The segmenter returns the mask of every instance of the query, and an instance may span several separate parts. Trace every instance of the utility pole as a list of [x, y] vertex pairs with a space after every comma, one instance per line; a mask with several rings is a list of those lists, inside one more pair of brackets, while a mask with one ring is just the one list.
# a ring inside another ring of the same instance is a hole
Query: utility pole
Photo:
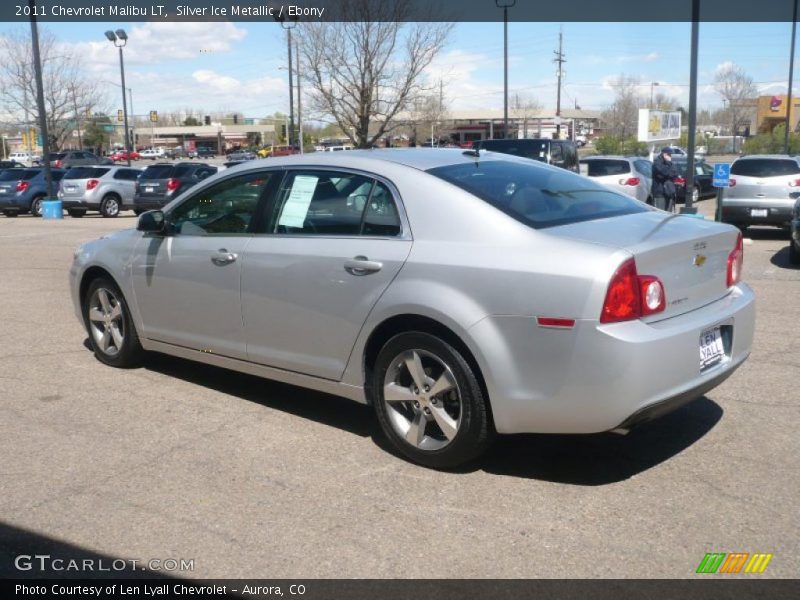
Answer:
[[71, 86], [72, 98], [73, 102], [74, 116], [77, 132], [78, 133], [79, 149], [83, 149], [80, 124], [78, 111], [74, 83]]
[[495, 0], [496, 6], [503, 9], [504, 17], [504, 129], [503, 138], [508, 138], [508, 8], [512, 7], [516, 4], [516, 0]]
[[52, 200], [54, 194], [52, 175], [49, 157], [49, 137], [47, 125], [47, 117], [44, 97], [42, 72], [38, 32], [38, 28], [36, 18], [36, 4], [35, 0], [28, 0], [31, 15], [30, 19], [32, 43], [32, 50], [36, 85], [37, 105], [39, 117], [39, 123], [42, 140], [42, 147], [43, 151], [42, 160], [44, 166], [47, 198]]
[[562, 77], [563, 73], [562, 66], [566, 59], [564, 58], [563, 47], [563, 31], [559, 30], [559, 46], [558, 51], [553, 51], [556, 56], [552, 61], [557, 64], [557, 98], [556, 115], [557, 119], [556, 130], [556, 137], [560, 139], [561, 127], [560, 119], [561, 115], [561, 97]]
[[796, 30], [798, 6], [798, 0], [793, 0], [793, 7], [792, 30], [791, 43], [787, 99], [786, 118], [784, 146], [784, 153], [789, 154], [789, 146], [790, 130], [792, 107], [792, 101], [793, 72], [795, 49]]
[[695, 165], [695, 147], [697, 100], [698, 54], [700, 7], [700, 0], [692, 0], [692, 16], [690, 62], [690, 80], [689, 99], [687, 164], [685, 182], [685, 203], [680, 212], [684, 214], [697, 214], [697, 207], [693, 206], [694, 177]]
[[299, 43], [295, 48], [295, 55], [297, 75], [297, 96], [298, 118], [298, 130], [299, 138], [298, 142], [300, 150], [300, 154], [304, 154], [304, 140], [303, 135], [302, 112], [301, 89], [300, 62]]

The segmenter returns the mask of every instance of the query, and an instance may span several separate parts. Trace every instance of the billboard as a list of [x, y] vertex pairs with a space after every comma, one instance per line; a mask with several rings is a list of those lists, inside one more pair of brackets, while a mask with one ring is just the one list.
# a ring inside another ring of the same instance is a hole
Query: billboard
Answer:
[[638, 141], [645, 142], [650, 142], [662, 140], [679, 139], [681, 132], [681, 115], [680, 111], [665, 111], [646, 109], [639, 109], [638, 132]]

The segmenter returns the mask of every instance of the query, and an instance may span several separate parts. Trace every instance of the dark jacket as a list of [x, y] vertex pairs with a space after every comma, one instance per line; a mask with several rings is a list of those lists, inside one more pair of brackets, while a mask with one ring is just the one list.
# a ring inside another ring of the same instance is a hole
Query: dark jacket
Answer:
[[676, 192], [674, 181], [679, 175], [676, 166], [671, 162], [666, 161], [661, 153], [653, 160], [652, 175], [652, 196], [663, 196], [670, 197], [675, 196]]

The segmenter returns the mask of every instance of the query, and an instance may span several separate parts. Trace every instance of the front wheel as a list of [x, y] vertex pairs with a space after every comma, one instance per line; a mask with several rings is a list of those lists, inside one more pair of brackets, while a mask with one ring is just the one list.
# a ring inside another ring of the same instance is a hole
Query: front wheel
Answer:
[[459, 351], [444, 341], [430, 334], [419, 332], [408, 332], [393, 337], [382, 348], [376, 360], [372, 383], [374, 405], [379, 422], [385, 435], [400, 452], [413, 461], [429, 467], [444, 469], [456, 467], [480, 456], [487, 448], [493, 435], [487, 403], [475, 373]]
[[111, 366], [126, 368], [137, 366], [141, 360], [143, 352], [126, 302], [121, 292], [114, 282], [103, 278], [98, 278], [91, 282], [85, 297], [83, 313], [90, 340], [95, 356], [102, 362]]
[[120, 199], [114, 195], [109, 195], [104, 197], [100, 206], [100, 212], [103, 217], [108, 218], [113, 218], [118, 216], [120, 211]]

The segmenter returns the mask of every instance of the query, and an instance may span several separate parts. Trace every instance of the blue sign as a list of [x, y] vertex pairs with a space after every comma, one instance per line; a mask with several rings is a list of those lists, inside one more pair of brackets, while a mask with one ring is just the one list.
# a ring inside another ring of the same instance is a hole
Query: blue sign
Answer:
[[730, 163], [718, 163], [713, 165], [713, 172], [712, 183], [713, 187], [721, 188], [725, 188], [729, 187], [730, 177]]

